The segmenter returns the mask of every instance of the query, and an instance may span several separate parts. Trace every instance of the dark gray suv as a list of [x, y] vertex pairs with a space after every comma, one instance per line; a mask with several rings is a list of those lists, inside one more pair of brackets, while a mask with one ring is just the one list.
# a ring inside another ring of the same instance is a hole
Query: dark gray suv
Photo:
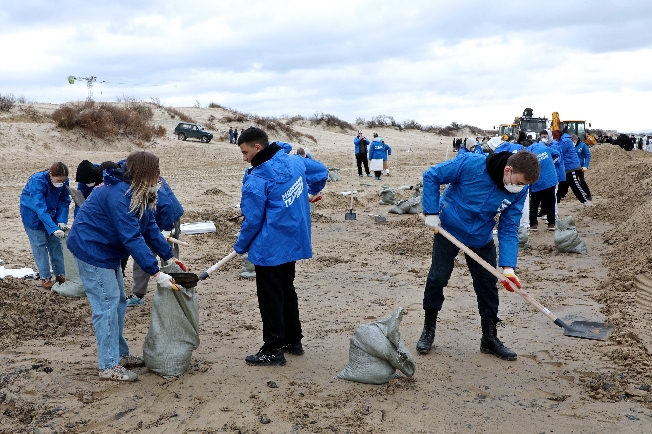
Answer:
[[204, 143], [209, 143], [213, 138], [213, 133], [205, 130], [202, 126], [198, 124], [188, 123], [182, 122], [175, 127], [174, 132], [178, 139], [184, 141], [188, 138], [195, 138], [199, 140]]

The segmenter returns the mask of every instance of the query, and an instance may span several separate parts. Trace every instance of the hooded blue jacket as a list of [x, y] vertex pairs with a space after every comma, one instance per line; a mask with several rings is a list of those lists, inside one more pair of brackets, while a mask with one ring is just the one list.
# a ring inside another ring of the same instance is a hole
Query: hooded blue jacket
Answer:
[[355, 154], [357, 154], [364, 153], [366, 156], [367, 151], [365, 150], [364, 149], [361, 153], [360, 147], [360, 143], [362, 142], [364, 146], [368, 147], [370, 143], [368, 139], [364, 138], [362, 140], [360, 139], [356, 136], [354, 139], [355, 150]]
[[105, 170], [103, 185], [96, 187], [81, 208], [67, 239], [67, 247], [74, 256], [87, 263], [102, 268], [115, 269], [120, 267], [120, 260], [131, 256], [146, 273], [154, 276], [159, 270], [156, 254], [166, 261], [174, 256], [172, 250], [161, 233], [155, 221], [154, 211], [148, 208], [139, 220], [138, 215], [128, 212], [132, 195], [127, 192], [130, 186], [125, 179], [125, 168]]
[[515, 153], [521, 150], [526, 148], [520, 144], [508, 142], [502, 142], [494, 151], [494, 153], [507, 152]]
[[590, 163], [591, 158], [591, 154], [588, 146], [583, 142], [579, 141], [575, 148], [580, 162], [580, 166], [583, 167], [588, 168]]
[[241, 209], [245, 218], [242, 224], [239, 236], [233, 248], [239, 255], [248, 252], [248, 260], [257, 266], [274, 266], [312, 257], [310, 213], [308, 194], [315, 194], [320, 191], [319, 186], [324, 186], [329, 173], [324, 165], [315, 160], [309, 160], [299, 156], [290, 156], [279, 150], [268, 160], [257, 166], [251, 168], [245, 177], [242, 189]]
[[369, 160], [378, 159], [387, 160], [387, 153], [391, 154], [391, 148], [383, 142], [379, 141], [373, 141], [369, 147], [369, 151], [368, 158]]
[[577, 152], [569, 134], [563, 133], [558, 143], [566, 172], [574, 171], [581, 167]]
[[552, 148], [547, 146], [543, 143], [537, 141], [525, 149], [537, 155], [540, 166], [540, 174], [539, 178], [530, 188], [532, 192], [538, 192], [553, 187], [558, 184], [557, 172], [553, 160], [560, 156], [558, 151]]
[[158, 192], [157, 205], [156, 204], [155, 220], [157, 225], [161, 230], [170, 231], [174, 228], [174, 223], [181, 218], [184, 212], [183, 208], [170, 187], [163, 177], [160, 177], [161, 187]]
[[[487, 167], [487, 158], [474, 153], [466, 153], [454, 159], [443, 162], [427, 170], [423, 176], [423, 214], [439, 214], [441, 226], [465, 245], [476, 248], [484, 247], [492, 240], [496, 214], [500, 213], [498, 226], [499, 256], [499, 266], [516, 267], [518, 247], [518, 230], [525, 200], [529, 191], [526, 186], [520, 193], [510, 193], [496, 185], [490, 177]], [[440, 199], [440, 185], [448, 185]]]
[[557, 174], [558, 182], [566, 181], [566, 173], [563, 160], [560, 149], [558, 145], [559, 141], [553, 140], [548, 146], [556, 153], [560, 156], [552, 159], [555, 165], [555, 169]]
[[69, 192], [67, 188], [69, 181], [67, 178], [63, 186], [57, 189], [50, 180], [49, 170], [38, 172], [32, 175], [25, 186], [20, 197], [20, 212], [23, 224], [30, 229], [46, 231], [51, 236], [58, 228], [57, 223], [68, 223], [69, 206], [71, 201]]

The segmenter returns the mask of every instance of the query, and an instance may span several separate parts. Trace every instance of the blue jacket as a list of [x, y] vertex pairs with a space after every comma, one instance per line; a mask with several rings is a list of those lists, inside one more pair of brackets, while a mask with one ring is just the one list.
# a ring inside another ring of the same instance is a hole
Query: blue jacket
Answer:
[[523, 149], [527, 149], [525, 147], [521, 145], [516, 143], [506, 142], [502, 142], [494, 151], [494, 153], [505, 152], [505, 151], [513, 153], [515, 153]]
[[127, 192], [129, 185], [124, 179], [124, 168], [106, 170], [103, 185], [97, 186], [81, 208], [68, 236], [67, 247], [74, 256], [87, 263], [102, 268], [115, 269], [120, 267], [120, 260], [131, 256], [146, 273], [154, 276], [159, 270], [156, 254], [166, 261], [174, 256], [172, 250], [161, 233], [155, 221], [154, 211], [148, 208], [140, 219], [136, 214], [128, 212], [132, 195]]
[[269, 144], [275, 143], [287, 154], [289, 154], [293, 148], [292, 149], [292, 145], [286, 142], [276, 141]]
[[591, 158], [591, 154], [588, 146], [583, 142], [579, 141], [575, 148], [580, 162], [580, 166], [583, 167], [588, 168], [590, 163]]
[[184, 212], [183, 208], [170, 187], [163, 177], [160, 177], [162, 185], [158, 192], [155, 216], [156, 223], [160, 230], [171, 231], [173, 228], [176, 221], [181, 218]]
[[68, 223], [69, 206], [71, 201], [69, 192], [67, 188], [69, 181], [67, 178], [62, 188], [55, 188], [50, 179], [48, 170], [42, 172], [38, 172], [32, 175], [25, 186], [20, 197], [20, 212], [23, 224], [30, 229], [46, 231], [51, 236], [58, 228], [57, 223]]
[[383, 156], [383, 160], [386, 161], [388, 160], [388, 156], [392, 154], [392, 150], [390, 146], [386, 144], [385, 143], [385, 147], [386, 151]]
[[557, 154], [560, 156], [552, 159], [555, 165], [555, 169], [557, 174], [558, 182], [566, 181], [566, 174], [563, 160], [560, 149], [558, 145], [558, 141], [553, 140], [548, 146]]
[[[290, 156], [278, 150], [270, 159], [251, 169], [249, 174], [245, 177], [242, 189], [241, 209], [245, 218], [242, 224], [239, 236], [233, 248], [239, 255], [248, 252], [248, 258], [253, 264], [263, 266], [274, 266], [312, 257], [310, 211], [308, 197], [309, 188], [307, 184], [316, 184], [328, 178], [328, 171], [322, 164], [314, 160], [308, 160], [299, 156]], [[310, 171], [318, 165], [320, 169], [315, 173]]]
[[538, 180], [530, 186], [531, 192], [537, 192], [554, 186], [558, 184], [558, 179], [554, 161], [554, 159], [559, 158], [560, 155], [558, 151], [552, 148], [547, 146], [543, 143], [537, 141], [525, 149], [537, 155], [540, 166], [540, 175]]
[[391, 154], [391, 148], [383, 142], [377, 141], [373, 141], [369, 147], [369, 151], [368, 158], [369, 160], [378, 159], [387, 160], [387, 153]]
[[355, 154], [365, 153], [365, 156], [367, 151], [363, 151], [361, 152], [360, 148], [360, 144], [361, 142], [366, 146], [368, 147], [370, 143], [369, 140], [365, 139], [360, 139], [356, 136], [354, 139], [355, 150]]
[[[518, 230], [525, 200], [528, 194], [527, 186], [520, 193], [510, 193], [496, 185], [490, 176], [486, 167], [487, 158], [473, 153], [466, 153], [456, 158], [443, 162], [427, 170], [423, 176], [423, 214], [439, 214], [442, 227], [467, 246], [477, 248], [485, 246], [492, 240], [496, 214], [500, 213], [498, 228], [499, 254], [499, 265], [516, 267], [518, 247]], [[440, 199], [440, 185], [448, 185]]]
[[558, 143], [566, 172], [574, 171], [581, 167], [577, 152], [569, 134], [564, 133]]

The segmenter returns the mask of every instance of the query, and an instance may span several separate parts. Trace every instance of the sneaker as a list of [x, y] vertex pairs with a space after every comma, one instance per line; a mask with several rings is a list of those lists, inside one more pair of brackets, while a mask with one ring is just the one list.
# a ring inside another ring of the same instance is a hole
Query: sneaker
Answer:
[[532, 225], [529, 227], [529, 231], [538, 231], [538, 225]]
[[141, 367], [145, 365], [144, 359], [142, 357], [133, 355], [126, 355], [121, 357], [120, 361], [120, 365], [125, 368], [140, 367]]
[[363, 177], [363, 175], [361, 174], [359, 174], [359, 177]]
[[381, 180], [381, 178], [380, 177], [376, 177], [373, 179], [377, 180]]
[[550, 224], [547, 225], [547, 230], [551, 231], [555, 231], [556, 228], [554, 223]]
[[370, 174], [365, 175], [368, 177], [372, 177], [372, 175]]
[[65, 283], [66, 279], [64, 275], [59, 275], [55, 277], [55, 281], [60, 284], [61, 284]]
[[245, 358], [246, 364], [253, 366], [270, 366], [277, 365], [282, 366], [286, 364], [286, 360], [282, 349], [280, 349], [274, 352], [267, 349], [261, 348], [258, 353], [254, 355], [250, 355]]
[[127, 299], [127, 305], [128, 307], [135, 306], [143, 306], [144, 304], [144, 298], [141, 298], [135, 295], [130, 295]]
[[46, 289], [51, 289], [54, 283], [49, 279], [41, 279], [42, 283], [42, 287]]
[[100, 380], [106, 380], [119, 381], [132, 382], [137, 380], [138, 376], [135, 372], [130, 371], [119, 365], [100, 371], [99, 374]]
[[583, 206], [585, 207], [589, 207], [593, 204], [589, 201], [587, 201], [583, 203]]
[[283, 349], [285, 353], [286, 352], [292, 355], [298, 356], [303, 355], [305, 351], [304, 350], [302, 345], [300, 341], [298, 342], [290, 345], [290, 344], [286, 345]]

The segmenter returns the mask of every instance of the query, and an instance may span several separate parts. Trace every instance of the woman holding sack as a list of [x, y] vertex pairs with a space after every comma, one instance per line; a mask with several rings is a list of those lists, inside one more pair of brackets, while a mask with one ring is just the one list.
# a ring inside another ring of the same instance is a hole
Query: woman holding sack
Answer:
[[141, 357], [130, 355], [128, 345], [123, 335], [124, 320], [127, 304], [120, 260], [131, 255], [142, 269], [154, 278], [161, 288], [176, 289], [169, 275], [160, 272], [156, 254], [169, 263], [173, 261], [186, 268], [173, 257], [172, 250], [157, 226], [154, 215], [157, 199], [157, 192], [160, 187], [159, 158], [149, 152], [139, 151], [130, 154], [122, 167], [105, 171], [103, 184], [95, 188], [80, 210], [68, 238], [67, 247], [75, 257], [81, 279], [92, 310], [92, 319], [96, 337], [100, 380], [136, 381], [137, 374], [125, 368], [141, 366], [145, 363]]
[[64, 231], [68, 229], [67, 225], [70, 201], [70, 196], [67, 188], [68, 182], [68, 169], [63, 162], [55, 162], [48, 170], [36, 173], [31, 176], [23, 190], [20, 199], [20, 212], [22, 221], [30, 243], [31, 248], [42, 283], [42, 287], [49, 289], [53, 286], [50, 264], [56, 277], [56, 282], [65, 283], [65, 267], [61, 240], [65, 235]]

